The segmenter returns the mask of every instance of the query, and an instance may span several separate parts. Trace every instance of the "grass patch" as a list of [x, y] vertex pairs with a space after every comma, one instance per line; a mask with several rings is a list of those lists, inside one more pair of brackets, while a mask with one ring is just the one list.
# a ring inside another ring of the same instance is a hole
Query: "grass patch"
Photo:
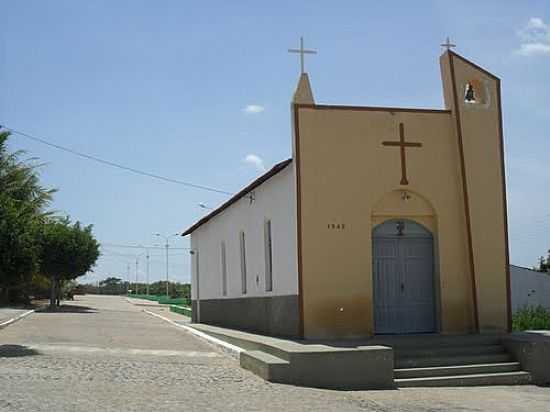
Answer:
[[525, 307], [516, 312], [513, 316], [512, 327], [514, 331], [535, 330], [550, 330], [550, 310], [538, 305], [537, 307]]
[[168, 304], [183, 305], [190, 306], [190, 300], [185, 298], [171, 298], [164, 295], [143, 295], [129, 294], [128, 297], [132, 298], [147, 299], [145, 300], [156, 301], [160, 304]]
[[192, 313], [190, 308], [188, 307], [179, 306], [175, 305], [171, 305], [170, 307], [170, 311], [181, 314], [190, 318]]

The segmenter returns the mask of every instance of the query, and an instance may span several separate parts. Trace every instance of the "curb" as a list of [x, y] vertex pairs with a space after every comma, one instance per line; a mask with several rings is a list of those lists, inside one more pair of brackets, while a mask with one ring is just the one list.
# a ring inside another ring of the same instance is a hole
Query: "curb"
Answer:
[[30, 310], [19, 315], [14, 318], [8, 320], [1, 323], [0, 324], [0, 329], [2, 329], [14, 323], [35, 312], [37, 310], [35, 309], [31, 310]]
[[130, 299], [131, 298], [126, 298], [125, 300], [129, 303], [134, 306], [147, 306], [162, 307], [163, 305], [153, 302], [147, 303], [139, 303]]
[[244, 349], [234, 345], [230, 344], [219, 339], [197, 330], [191, 327], [181, 324], [175, 322], [163, 316], [147, 310], [143, 308], [143, 312], [163, 320], [177, 327], [181, 328], [205, 341], [220, 350], [224, 353], [239, 361], [241, 352], [244, 352]]

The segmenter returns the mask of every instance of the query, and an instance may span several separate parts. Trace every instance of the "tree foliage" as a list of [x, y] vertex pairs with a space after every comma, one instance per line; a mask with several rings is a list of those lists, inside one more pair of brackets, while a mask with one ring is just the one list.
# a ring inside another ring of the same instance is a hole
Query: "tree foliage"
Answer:
[[26, 152], [20, 151], [10, 152], [7, 145], [9, 133], [0, 129], [0, 302], [8, 303], [17, 300], [26, 300], [29, 293], [43, 289], [46, 278], [53, 279], [52, 285], [58, 287], [63, 280], [73, 279], [84, 274], [93, 266], [99, 255], [99, 245], [92, 235], [92, 226], [83, 226], [78, 222], [72, 224], [68, 218], [56, 218], [47, 209], [56, 190], [46, 188], [41, 185], [38, 170], [40, 166], [34, 158], [21, 160]]
[[60, 281], [74, 279], [90, 271], [99, 256], [99, 244], [92, 234], [92, 225], [83, 227], [78, 221], [72, 224], [68, 218], [63, 219], [49, 219], [42, 225], [40, 239], [40, 272], [50, 278], [52, 283], [52, 289], [51, 304], [53, 304], [54, 294], [53, 287], [58, 287]]
[[546, 258], [545, 259], [542, 255], [539, 259], [539, 262], [538, 267], [535, 268], [535, 270], [542, 272], [550, 272], [550, 250], [549, 250]]
[[36, 216], [27, 207], [0, 193], [0, 287], [2, 291], [1, 301], [6, 302], [21, 299], [24, 295], [24, 287], [31, 283], [33, 274], [39, 269], [37, 234], [38, 226]]
[[9, 133], [0, 131], [0, 287], [2, 292], [0, 299], [5, 302], [25, 299], [25, 289], [32, 281], [32, 277], [39, 267], [39, 258], [37, 236], [40, 225], [47, 216], [45, 209], [51, 200], [54, 190], [43, 188], [39, 182], [38, 166], [33, 159], [25, 161], [21, 159], [25, 152], [19, 151], [11, 153], [8, 149], [7, 144]]

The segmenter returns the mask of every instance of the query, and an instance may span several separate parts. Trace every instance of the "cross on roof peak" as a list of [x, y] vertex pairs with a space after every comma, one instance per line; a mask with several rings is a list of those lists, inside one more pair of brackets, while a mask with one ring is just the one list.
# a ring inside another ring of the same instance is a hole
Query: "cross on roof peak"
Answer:
[[307, 54], [317, 54], [317, 50], [310, 50], [304, 49], [303, 38], [304, 37], [300, 37], [300, 48], [298, 49], [288, 49], [289, 54], [290, 53], [295, 53], [300, 54], [300, 58], [301, 74], [305, 74], [304, 63], [304, 55]]
[[444, 47], [445, 47], [447, 51], [451, 50], [452, 48], [456, 47], [456, 44], [451, 43], [451, 41], [449, 37], [447, 37], [445, 43], [444, 43], [439, 46]]

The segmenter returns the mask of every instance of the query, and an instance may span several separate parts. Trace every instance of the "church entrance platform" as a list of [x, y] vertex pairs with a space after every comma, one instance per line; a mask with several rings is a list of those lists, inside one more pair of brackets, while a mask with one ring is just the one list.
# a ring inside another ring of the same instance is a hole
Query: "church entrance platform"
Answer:
[[342, 390], [393, 389], [402, 387], [512, 385], [532, 383], [542, 384], [550, 383], [550, 373], [533, 380], [531, 370], [539, 363], [532, 358], [545, 362], [550, 353], [550, 337], [543, 338], [537, 337], [538, 350], [533, 350], [533, 338], [523, 335], [520, 340], [516, 334], [508, 335], [436, 335], [376, 336], [368, 339], [329, 341], [316, 341], [284, 339], [202, 324], [189, 324], [195, 329], [243, 349], [240, 355], [240, 366], [268, 381], [302, 386]]

